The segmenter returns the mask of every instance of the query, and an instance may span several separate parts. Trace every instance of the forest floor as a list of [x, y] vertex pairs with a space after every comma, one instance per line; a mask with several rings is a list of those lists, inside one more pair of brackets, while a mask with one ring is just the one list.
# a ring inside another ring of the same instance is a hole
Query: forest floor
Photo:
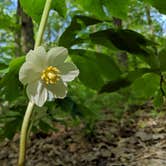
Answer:
[[[159, 112], [155, 117], [152, 113], [152, 106], [148, 104], [149, 105], [129, 108], [129, 111], [125, 112], [122, 119], [118, 120], [112, 116], [111, 111], [104, 110], [105, 119], [97, 123], [94, 130], [94, 136], [86, 137], [82, 129], [82, 125], [78, 126], [79, 127], [65, 129], [62, 125], [57, 125], [60, 129], [58, 132], [47, 135], [34, 136], [31, 138], [31, 142], [28, 146], [26, 166], [166, 166], [166, 108]], [[0, 166], [17, 166], [18, 148], [19, 139], [17, 135], [12, 141], [6, 140], [0, 144]]]

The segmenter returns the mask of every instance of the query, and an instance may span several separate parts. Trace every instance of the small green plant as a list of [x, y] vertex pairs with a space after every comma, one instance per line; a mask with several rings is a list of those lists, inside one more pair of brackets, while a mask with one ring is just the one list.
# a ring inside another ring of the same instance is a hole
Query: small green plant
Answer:
[[[46, 23], [51, 5], [52, 0], [47, 0], [44, 8], [38, 32], [37, 37], [34, 48], [34, 51], [30, 51], [26, 56], [26, 60], [20, 69], [19, 76], [20, 81], [25, 85], [28, 84], [27, 89], [27, 94], [30, 100], [27, 107], [23, 121], [21, 130], [20, 143], [20, 148], [18, 164], [20, 166], [24, 165], [25, 161], [26, 147], [26, 140], [28, 136], [28, 132], [29, 124], [33, 109], [35, 104], [40, 107], [44, 105], [48, 97], [62, 98], [66, 97], [67, 90], [67, 86], [66, 82], [72, 81], [79, 74], [79, 70], [70, 62], [64, 62], [68, 54], [66, 49], [62, 47], [57, 47], [53, 48], [46, 54], [44, 47], [39, 47], [41, 43]], [[45, 127], [47, 123], [40, 121], [40, 126], [42, 122]]]

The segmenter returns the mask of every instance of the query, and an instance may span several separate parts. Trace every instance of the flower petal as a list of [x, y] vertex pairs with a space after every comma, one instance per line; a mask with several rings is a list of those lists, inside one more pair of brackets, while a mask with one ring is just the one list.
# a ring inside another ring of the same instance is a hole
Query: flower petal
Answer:
[[27, 90], [27, 94], [30, 100], [34, 102], [36, 105], [40, 107], [43, 106], [47, 99], [47, 90], [42, 84], [40, 81], [37, 81], [29, 83], [26, 90]]
[[61, 77], [64, 82], [66, 82], [74, 80], [76, 76], [77, 77], [79, 73], [79, 72], [78, 68], [72, 63], [66, 62], [68, 63], [65, 63], [60, 66], [59, 65], [59, 69], [61, 73]]
[[29, 62], [33, 63], [41, 70], [46, 67], [47, 67], [47, 61], [46, 52], [44, 48], [44, 47], [41, 46], [39, 47], [34, 50], [30, 50], [26, 56], [26, 61]]
[[51, 51], [48, 51], [47, 56], [48, 60], [48, 64], [54, 66], [55, 66], [59, 65], [63, 63], [67, 57], [68, 53], [67, 49], [63, 47], [56, 47], [49, 50]]
[[37, 66], [30, 62], [27, 62], [23, 64], [20, 69], [19, 74], [19, 79], [24, 85], [28, 83], [33, 82], [39, 79], [40, 79], [40, 75], [41, 71], [39, 70]]
[[61, 80], [60, 80], [55, 84], [51, 85], [47, 85], [47, 89], [51, 92], [52, 92], [55, 98], [64, 98], [66, 96], [67, 92], [67, 88], [63, 81]]

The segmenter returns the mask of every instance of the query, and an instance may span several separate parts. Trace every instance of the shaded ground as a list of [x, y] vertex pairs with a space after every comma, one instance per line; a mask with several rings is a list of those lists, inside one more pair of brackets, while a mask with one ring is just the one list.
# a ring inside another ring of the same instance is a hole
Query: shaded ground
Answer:
[[[105, 120], [101, 121], [96, 124], [95, 131], [95, 135], [90, 137], [86, 137], [82, 131], [82, 126], [72, 129], [65, 130], [64, 127], [59, 125], [60, 130], [58, 133], [54, 133], [48, 136], [40, 135], [33, 137], [31, 142], [29, 145], [27, 153], [27, 161], [26, 166], [166, 166], [166, 114], [163, 110], [157, 117], [152, 116], [151, 110], [152, 110], [151, 106], [144, 106], [136, 108], [134, 107], [129, 111], [124, 114], [122, 120], [118, 121], [112, 117], [112, 113], [109, 111], [105, 111]], [[18, 138], [16, 137], [12, 142], [7, 140], [0, 144], [0, 166], [13, 166], [17, 165], [18, 145]]]

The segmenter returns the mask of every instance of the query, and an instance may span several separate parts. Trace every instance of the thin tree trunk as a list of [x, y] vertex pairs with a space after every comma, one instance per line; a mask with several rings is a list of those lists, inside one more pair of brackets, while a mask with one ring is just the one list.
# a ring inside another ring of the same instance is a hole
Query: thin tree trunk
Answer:
[[34, 43], [34, 39], [33, 24], [32, 20], [23, 10], [20, 5], [20, 1], [18, 0], [17, 3], [17, 8], [16, 23], [15, 40], [15, 51], [16, 57], [21, 56], [21, 55], [26, 53], [31, 49], [33, 49]]
[[14, 33], [15, 37], [15, 53], [16, 57], [20, 56], [22, 51], [21, 44], [21, 30], [20, 23], [20, 19], [21, 13], [20, 15], [21, 10], [19, 0], [17, 1], [17, 5], [16, 20], [16, 24], [15, 35]]
[[31, 49], [33, 49], [34, 43], [34, 39], [33, 24], [32, 19], [25, 13], [24, 12], [22, 8], [21, 11], [21, 34], [22, 46], [22, 50], [25, 54], [26, 53]]

